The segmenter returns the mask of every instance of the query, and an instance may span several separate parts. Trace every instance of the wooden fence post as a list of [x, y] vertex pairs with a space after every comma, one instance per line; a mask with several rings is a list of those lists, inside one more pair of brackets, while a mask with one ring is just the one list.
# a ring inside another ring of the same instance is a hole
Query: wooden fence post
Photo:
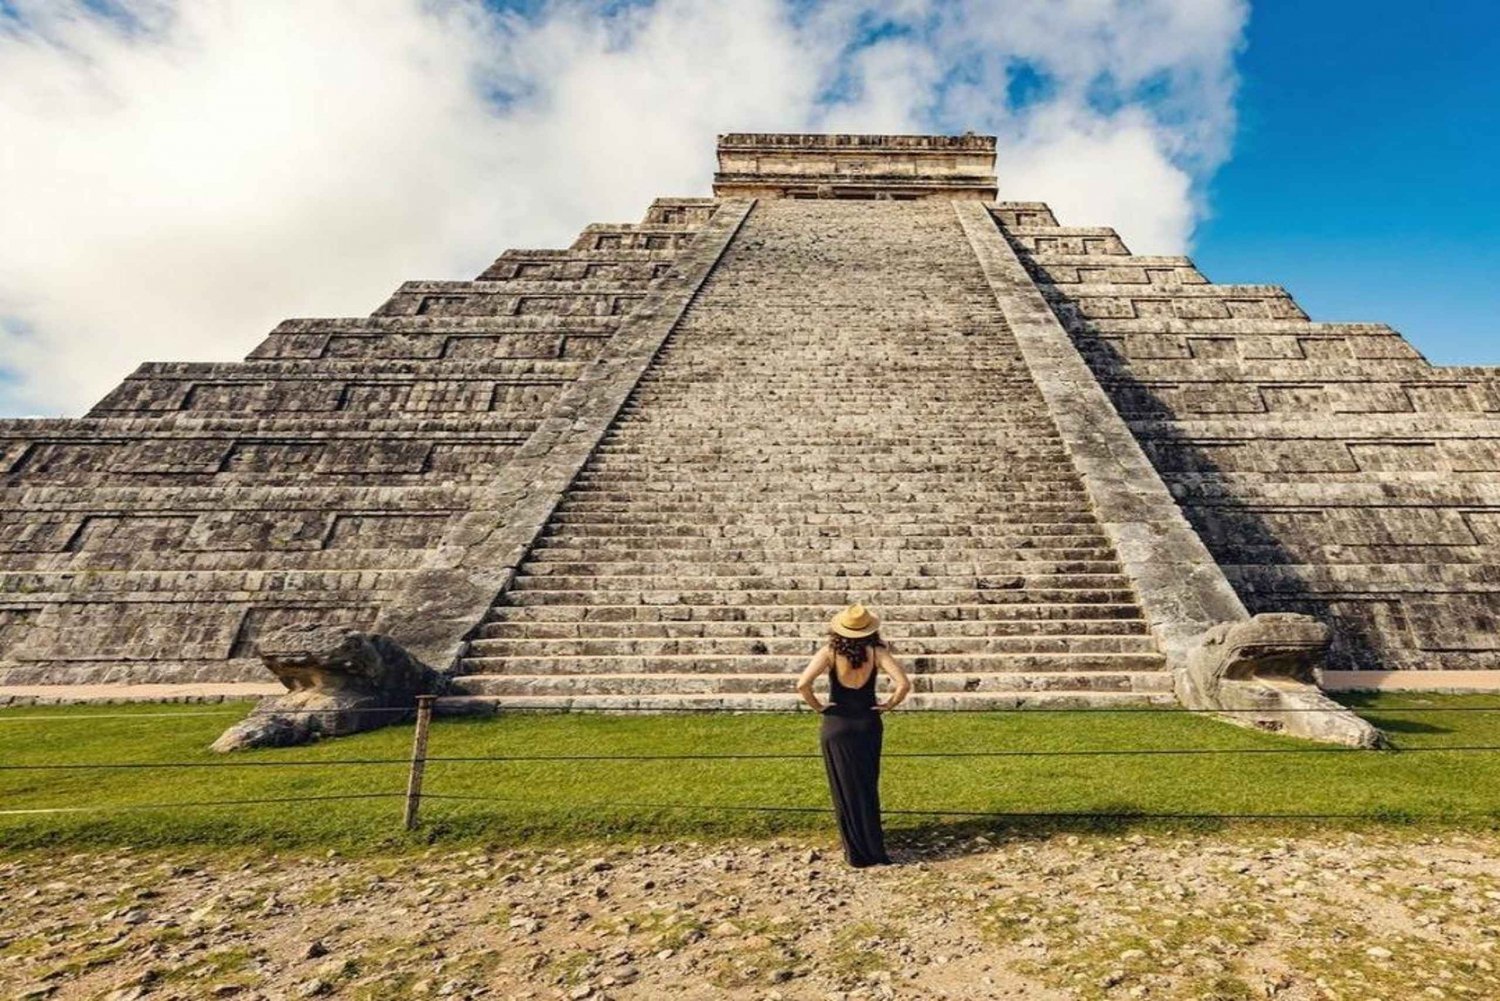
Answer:
[[428, 735], [434, 695], [418, 695], [417, 700], [417, 712], [410, 770], [405, 802], [404, 825], [407, 830], [413, 830], [417, 827], [423, 777], [427, 752]]

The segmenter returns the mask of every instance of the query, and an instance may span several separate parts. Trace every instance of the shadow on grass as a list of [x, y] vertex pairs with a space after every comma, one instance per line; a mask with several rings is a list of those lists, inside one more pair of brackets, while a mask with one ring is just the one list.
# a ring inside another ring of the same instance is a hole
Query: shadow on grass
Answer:
[[[1471, 715], [1482, 707], [1471, 700], [1460, 707], [1464, 712], [1450, 715], [1443, 713], [1445, 700], [1432, 698], [1421, 694], [1400, 694], [1372, 692], [1343, 692], [1333, 695], [1334, 700], [1354, 711], [1388, 734], [1443, 734], [1459, 732], [1465, 728], [1458, 723], [1466, 715]], [[1482, 702], [1500, 707], [1500, 696]], [[1414, 710], [1418, 712], [1417, 716], [1408, 715]]]
[[1456, 728], [1403, 718], [1383, 715], [1376, 712], [1360, 713], [1373, 725], [1387, 734], [1439, 734], [1456, 732]]

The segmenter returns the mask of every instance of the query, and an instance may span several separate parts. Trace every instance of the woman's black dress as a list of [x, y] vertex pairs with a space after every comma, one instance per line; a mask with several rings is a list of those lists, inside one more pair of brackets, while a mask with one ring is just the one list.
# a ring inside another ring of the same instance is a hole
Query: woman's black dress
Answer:
[[873, 709], [878, 668], [872, 665], [869, 679], [856, 689], [841, 685], [835, 664], [829, 671], [830, 701], [823, 711], [820, 729], [820, 743], [845, 856], [849, 864], [857, 867], [891, 863], [884, 846], [879, 803], [879, 772], [883, 727], [882, 714]]

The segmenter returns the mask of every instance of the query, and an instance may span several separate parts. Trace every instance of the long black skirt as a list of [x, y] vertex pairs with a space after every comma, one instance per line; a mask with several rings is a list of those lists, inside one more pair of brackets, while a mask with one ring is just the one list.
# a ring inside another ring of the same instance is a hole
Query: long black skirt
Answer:
[[823, 714], [820, 730], [820, 743], [846, 861], [856, 867], [890, 863], [884, 844], [879, 797], [879, 774], [883, 726], [882, 714], [874, 711], [830, 706]]

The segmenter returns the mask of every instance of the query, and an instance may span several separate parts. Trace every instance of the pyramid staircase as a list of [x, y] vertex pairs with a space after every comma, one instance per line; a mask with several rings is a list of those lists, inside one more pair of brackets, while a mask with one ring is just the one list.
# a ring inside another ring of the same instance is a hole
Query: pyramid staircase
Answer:
[[1170, 678], [1131, 589], [949, 202], [787, 200], [760, 201], [594, 453], [566, 493], [513, 580], [473, 635], [458, 667], [465, 708], [788, 708], [798, 703], [792, 687], [835, 609], [858, 599], [884, 615], [884, 632], [914, 680], [910, 705], [944, 708], [1172, 702]]

